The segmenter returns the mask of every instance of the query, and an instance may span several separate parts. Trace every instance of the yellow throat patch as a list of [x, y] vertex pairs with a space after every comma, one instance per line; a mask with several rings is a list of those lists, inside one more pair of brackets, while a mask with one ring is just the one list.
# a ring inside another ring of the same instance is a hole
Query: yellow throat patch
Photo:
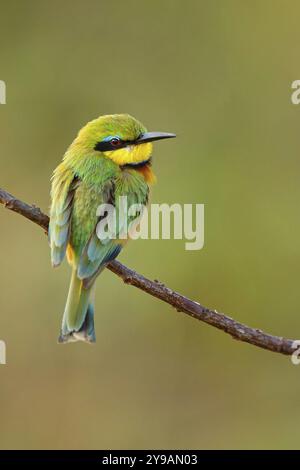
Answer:
[[143, 143], [145, 144], [134, 145], [130, 145], [126, 147], [122, 148], [116, 150], [103, 152], [104, 155], [109, 158], [115, 163], [121, 166], [124, 165], [134, 163], [140, 163], [149, 160], [150, 156], [151, 156], [153, 147], [151, 143]]

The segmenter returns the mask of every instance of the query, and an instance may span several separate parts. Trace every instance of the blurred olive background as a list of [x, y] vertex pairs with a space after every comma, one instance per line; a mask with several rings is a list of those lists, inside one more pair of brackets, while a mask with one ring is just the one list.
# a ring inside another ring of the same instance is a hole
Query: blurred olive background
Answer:
[[[155, 144], [154, 168], [158, 176], [152, 202], [205, 203], [205, 248], [200, 251], [185, 251], [183, 241], [133, 241], [119, 259], [150, 278], [156, 278], [186, 295], [246, 323], [278, 335], [300, 338], [300, 184], [300, 108], [291, 103], [291, 82], [299, 78], [299, 1], [255, 1], [151, 0], [19, 1], [0, 2], [0, 78], [7, 83], [7, 104], [0, 106], [0, 131], [1, 187], [48, 212], [51, 173], [81, 126], [101, 114], [127, 112], [141, 120], [151, 130], [177, 132], [178, 139]], [[0, 448], [114, 448], [299, 448], [300, 388], [300, 367], [293, 366], [288, 358], [235, 341], [223, 333], [173, 310], [169, 306], [120, 281], [107, 270], [98, 281], [96, 305], [97, 344], [56, 344], [70, 276], [67, 264], [56, 270], [51, 269], [47, 240], [41, 229], [19, 216], [0, 208], [0, 312], [0, 338], [7, 342], [7, 366], [0, 366]]]

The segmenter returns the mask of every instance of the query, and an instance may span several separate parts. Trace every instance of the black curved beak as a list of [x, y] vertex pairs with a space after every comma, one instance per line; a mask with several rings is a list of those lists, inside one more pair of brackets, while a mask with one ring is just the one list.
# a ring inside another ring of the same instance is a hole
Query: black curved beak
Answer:
[[136, 145], [159, 140], [171, 138], [175, 138], [177, 136], [176, 135], [172, 133], [156, 132], [148, 132], [146, 133], [141, 135], [135, 142]]

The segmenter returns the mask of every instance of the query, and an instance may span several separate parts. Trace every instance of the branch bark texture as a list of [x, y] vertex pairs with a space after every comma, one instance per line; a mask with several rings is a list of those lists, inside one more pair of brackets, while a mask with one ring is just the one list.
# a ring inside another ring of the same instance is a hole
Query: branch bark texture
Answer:
[[[126, 284], [131, 285], [142, 290], [148, 294], [174, 307], [177, 311], [182, 312], [194, 318], [221, 330], [230, 335], [235, 339], [239, 340], [270, 351], [287, 355], [291, 355], [296, 349], [294, 340], [268, 334], [259, 329], [250, 327], [237, 321], [230, 317], [198, 303], [169, 288], [157, 280], [151, 280], [124, 265], [118, 261], [115, 260], [108, 264], [107, 268], [122, 279]], [[14, 197], [14, 196], [0, 188], [0, 203], [8, 209], [18, 213], [41, 227], [47, 234], [49, 221], [49, 217], [34, 205], [30, 205]]]

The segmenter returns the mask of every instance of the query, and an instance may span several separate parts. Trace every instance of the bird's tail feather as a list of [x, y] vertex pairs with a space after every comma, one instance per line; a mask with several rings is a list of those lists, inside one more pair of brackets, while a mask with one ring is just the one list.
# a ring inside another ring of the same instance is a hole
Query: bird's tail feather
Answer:
[[79, 341], [83, 341], [91, 343], [95, 341], [94, 318], [94, 284], [87, 289], [83, 286], [83, 281], [78, 278], [75, 268], [73, 269], [72, 274], [69, 291], [62, 322], [61, 333], [58, 340], [61, 343]]

